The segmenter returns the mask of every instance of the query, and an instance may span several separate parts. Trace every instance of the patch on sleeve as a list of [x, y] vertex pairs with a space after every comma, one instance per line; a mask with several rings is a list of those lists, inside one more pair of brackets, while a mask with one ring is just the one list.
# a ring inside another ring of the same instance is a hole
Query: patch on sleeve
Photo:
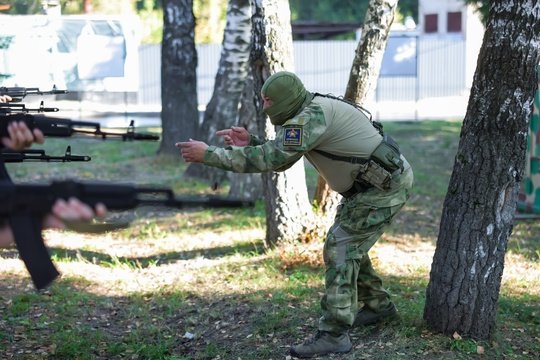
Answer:
[[288, 127], [284, 129], [284, 133], [283, 144], [285, 146], [301, 146], [302, 144], [302, 138], [303, 128], [301, 127]]

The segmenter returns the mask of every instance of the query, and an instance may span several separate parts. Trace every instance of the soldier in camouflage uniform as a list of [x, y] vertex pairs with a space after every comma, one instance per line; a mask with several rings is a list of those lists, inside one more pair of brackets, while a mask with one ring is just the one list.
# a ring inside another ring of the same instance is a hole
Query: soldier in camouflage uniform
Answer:
[[326, 268], [325, 283], [325, 294], [321, 301], [323, 314], [319, 322], [319, 330], [313, 338], [291, 348], [291, 355], [304, 358], [332, 353], [348, 352], [352, 347], [348, 332], [351, 327], [371, 324], [396, 315], [396, 308], [383, 288], [381, 280], [372, 267], [368, 252], [407, 201], [413, 182], [413, 174], [410, 166], [393, 140], [382, 133], [382, 127], [371, 120], [361, 108], [338, 98], [307, 92], [298, 77], [291, 72], [278, 72], [267, 79], [262, 88], [263, 108], [273, 124], [281, 126], [274, 140], [263, 141], [249, 134], [245, 129], [236, 127], [218, 132], [229, 146], [225, 148], [210, 146], [202, 142], [193, 140], [177, 143], [185, 160], [189, 162], [198, 162], [236, 172], [251, 172], [284, 171], [304, 156], [312, 163], [331, 188], [342, 195], [343, 199], [338, 208], [335, 220], [327, 235], [323, 253]]

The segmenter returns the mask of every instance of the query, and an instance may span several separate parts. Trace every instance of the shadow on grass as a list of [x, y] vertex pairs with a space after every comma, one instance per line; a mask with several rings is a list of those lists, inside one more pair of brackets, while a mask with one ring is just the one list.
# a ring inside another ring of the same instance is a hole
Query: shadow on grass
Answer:
[[230, 256], [237, 254], [245, 256], [256, 256], [264, 253], [264, 246], [262, 241], [255, 243], [240, 243], [235, 245], [218, 247], [207, 249], [200, 249], [185, 251], [164, 253], [145, 257], [130, 257], [122, 256], [118, 257], [95, 251], [75, 249], [75, 250], [53, 247], [49, 247], [49, 252], [54, 259], [64, 261], [83, 261], [92, 263], [98, 265], [105, 265], [124, 264], [139, 268], [145, 268], [162, 264], [172, 263], [179, 260], [188, 260], [203, 257], [207, 259], [213, 259]]
[[[85, 279], [64, 278], [42, 293], [28, 291], [28, 283], [15, 276], [5, 276], [0, 286], [0, 294], [5, 294], [8, 287], [11, 295], [0, 302], [0, 344], [6, 356], [22, 353], [34, 353], [37, 357], [99, 359], [143, 358], [148, 359], [235, 359], [239, 358], [254, 359], [285, 358], [289, 347], [314, 333], [320, 312], [318, 302], [322, 284], [311, 286], [292, 280], [269, 284], [264, 289], [254, 290], [249, 285], [227, 294], [220, 292], [220, 283], [200, 284], [188, 290], [170, 290], [148, 294], [141, 288], [141, 293], [118, 297], [101, 296], [84, 290]], [[354, 348], [348, 355], [334, 355], [330, 359], [361, 359], [365, 358], [388, 359], [477, 359], [476, 343], [485, 346], [484, 358], [520, 358], [514, 354], [538, 355], [538, 323], [529, 323], [521, 316], [516, 316], [511, 324], [502, 323], [510, 313], [522, 314], [523, 308], [538, 307], [539, 298], [505, 297], [497, 344], [454, 339], [449, 335], [434, 335], [425, 328], [422, 318], [426, 280], [422, 278], [390, 276], [386, 278], [386, 283], [391, 289], [400, 314], [400, 321], [356, 329], [351, 332]], [[314, 275], [313, 271], [303, 269], [306, 277]]]

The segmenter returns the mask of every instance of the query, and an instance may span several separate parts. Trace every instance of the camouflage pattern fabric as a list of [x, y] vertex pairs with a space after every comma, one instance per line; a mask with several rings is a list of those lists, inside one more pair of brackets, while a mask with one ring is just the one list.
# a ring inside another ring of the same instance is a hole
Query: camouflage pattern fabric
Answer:
[[338, 100], [316, 97], [297, 115], [284, 123], [278, 130], [275, 139], [262, 143], [252, 135], [250, 146], [240, 147], [231, 146], [224, 148], [209, 146], [205, 153], [204, 164], [241, 173], [276, 171], [283, 171], [289, 168], [304, 155], [313, 165], [334, 191], [343, 192], [350, 188], [361, 165], [343, 161], [334, 161], [311, 150], [317, 149], [343, 156], [369, 157], [383, 139], [378, 132], [371, 124], [366, 116], [353, 107]]
[[[241, 147], [231, 146], [224, 148], [209, 146], [204, 157], [204, 164], [236, 172], [251, 172], [282, 171], [287, 169], [304, 156], [311, 162], [333, 190], [343, 192], [351, 187], [361, 166], [350, 162], [329, 159], [311, 150], [318, 149], [343, 156], [369, 157], [383, 139], [366, 116], [352, 106], [338, 100], [316, 96], [299, 114], [284, 123], [279, 129], [275, 139], [264, 142], [252, 135], [249, 146]], [[373, 188], [344, 200], [339, 206], [334, 224], [328, 233], [324, 249], [326, 293], [321, 301], [323, 312], [319, 325], [319, 330], [342, 334], [352, 326], [359, 306], [369, 306], [374, 312], [389, 305], [389, 294], [383, 289], [381, 280], [371, 266], [368, 252], [408, 199], [413, 180], [413, 172], [403, 156], [404, 172], [393, 178], [390, 190], [384, 191]]]
[[359, 308], [365, 306], [376, 312], [388, 307], [390, 295], [382, 286], [381, 280], [372, 267], [368, 252], [407, 201], [413, 181], [413, 174], [409, 164], [405, 163], [404, 172], [398, 177], [392, 180], [392, 186], [391, 190], [383, 192], [374, 188], [342, 201], [338, 208], [334, 224], [328, 232], [323, 253], [326, 267], [325, 282], [326, 291], [321, 301], [321, 307], [324, 313], [319, 322], [319, 330], [339, 334], [346, 332], [352, 325]]
[[205, 154], [204, 164], [241, 173], [254, 173], [272, 171], [283, 171], [289, 168], [297, 161], [308, 151], [315, 146], [318, 138], [326, 129], [324, 116], [320, 107], [310, 103], [295, 120], [295, 129], [301, 129], [298, 134], [300, 142], [297, 146], [293, 146], [286, 142], [286, 137], [290, 132], [288, 125], [289, 121], [277, 130], [276, 138], [261, 143], [260, 139], [253, 137], [251, 139], [254, 145], [242, 147], [231, 146], [224, 148], [209, 146]]

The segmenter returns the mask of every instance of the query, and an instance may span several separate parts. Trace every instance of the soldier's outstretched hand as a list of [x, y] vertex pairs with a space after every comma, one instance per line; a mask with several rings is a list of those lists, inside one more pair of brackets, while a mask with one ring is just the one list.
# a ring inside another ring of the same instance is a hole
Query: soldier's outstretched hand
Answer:
[[181, 155], [186, 162], [203, 162], [205, 152], [208, 146], [205, 142], [190, 139], [186, 142], [179, 142], [174, 145], [181, 150]]
[[216, 135], [223, 136], [224, 141], [227, 145], [242, 146], [248, 146], [250, 139], [250, 134], [245, 128], [241, 127], [234, 127], [234, 126], [229, 129], [220, 130], [216, 132]]

